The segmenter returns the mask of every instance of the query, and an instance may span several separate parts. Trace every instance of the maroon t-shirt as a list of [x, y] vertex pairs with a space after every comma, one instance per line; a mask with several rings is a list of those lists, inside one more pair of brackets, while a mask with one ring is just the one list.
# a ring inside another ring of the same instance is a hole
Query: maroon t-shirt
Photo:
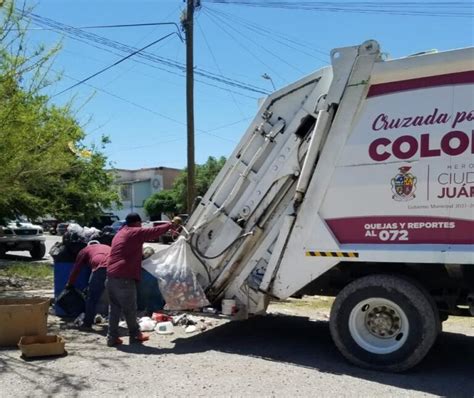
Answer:
[[106, 267], [107, 263], [107, 258], [111, 250], [111, 248], [107, 245], [99, 244], [95, 244], [86, 247], [79, 252], [77, 256], [72, 270], [68, 282], [70, 284], [74, 284], [83, 266], [89, 266], [93, 272], [97, 269], [102, 267]]
[[171, 228], [172, 223], [168, 223], [156, 227], [150, 228], [132, 227], [124, 226], [113, 239], [110, 256], [108, 257], [107, 272], [107, 276], [118, 278], [124, 278], [140, 280], [142, 256], [142, 247], [144, 242], [156, 239]]

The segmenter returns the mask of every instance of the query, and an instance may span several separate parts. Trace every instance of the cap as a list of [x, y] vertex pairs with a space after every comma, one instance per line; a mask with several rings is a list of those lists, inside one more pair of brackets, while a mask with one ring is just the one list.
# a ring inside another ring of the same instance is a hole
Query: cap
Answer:
[[138, 222], [142, 222], [140, 215], [137, 213], [130, 213], [126, 216], [125, 221], [127, 225], [129, 225]]
[[182, 218], [178, 216], [177, 216], [172, 219], [172, 223], [179, 225], [183, 224], [182, 223]]

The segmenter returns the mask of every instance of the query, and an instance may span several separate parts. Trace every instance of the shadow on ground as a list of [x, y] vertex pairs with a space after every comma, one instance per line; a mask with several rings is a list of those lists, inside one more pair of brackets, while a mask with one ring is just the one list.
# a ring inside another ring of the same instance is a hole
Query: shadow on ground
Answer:
[[207, 332], [189, 338], [175, 339], [175, 347], [167, 352], [175, 354], [184, 354], [201, 352], [211, 350], [233, 354], [257, 357], [272, 361], [283, 362], [334, 374], [342, 374], [396, 387], [444, 396], [474, 396], [474, 336], [451, 333], [442, 333], [437, 342], [423, 362], [413, 369], [403, 374], [394, 374], [365, 370], [348, 364], [335, 347], [330, 337], [328, 321], [311, 321], [307, 318], [291, 316], [264, 316], [244, 321], [228, 323]]
[[[238, 322], [231, 322], [194, 336], [174, 339], [174, 348], [159, 348], [150, 343], [143, 345], [129, 345], [126, 337], [124, 345], [116, 348], [118, 355], [109, 355], [109, 349], [104, 346], [105, 328], [95, 333], [84, 333], [79, 342], [88, 348], [71, 354], [79, 360], [95, 361], [103, 369], [113, 370], [118, 365], [123, 369], [130, 368], [129, 355], [157, 355], [166, 361], [166, 354], [181, 355], [211, 351], [215, 351], [289, 364], [336, 375], [344, 375], [389, 386], [443, 396], [474, 397], [473, 363], [474, 359], [474, 337], [453, 333], [442, 333], [434, 347], [421, 364], [404, 374], [393, 374], [364, 370], [348, 364], [336, 349], [330, 337], [328, 323], [324, 321], [311, 321], [304, 317], [280, 315], [276, 316], [268, 315]], [[53, 396], [59, 393], [75, 396], [94, 388], [87, 379], [62, 370], [52, 370], [46, 366], [46, 361], [28, 362], [5, 355], [0, 355], [0, 375], [4, 372], [13, 372], [29, 383], [37, 385], [36, 391], [45, 396]], [[50, 380], [47, 385], [39, 383], [40, 379]], [[50, 360], [61, 361], [67, 358], [58, 358]], [[58, 325], [60, 329], [65, 329], [66, 325]]]
[[[9, 356], [0, 356], [0, 374], [6, 372], [15, 374], [22, 383], [28, 389], [30, 385], [35, 385], [35, 394], [42, 396], [52, 397], [59, 394], [75, 397], [79, 395], [81, 391], [89, 390], [91, 387], [86, 377], [80, 377], [72, 373], [55, 370], [45, 366], [48, 361], [59, 361], [63, 359], [57, 357], [28, 362], [22, 359]], [[17, 392], [17, 396], [22, 396], [21, 385], [18, 385]], [[47, 380], [47, 383], [42, 383], [38, 380]]]
[[[33, 260], [30, 256], [24, 255], [26, 256], [14, 254], [5, 254], [5, 255], [1, 257], [1, 260], [6, 263], [15, 261], [28, 262], [35, 263], [33, 262], [42, 261], [40, 260]], [[43, 262], [45, 259], [44, 257]]]

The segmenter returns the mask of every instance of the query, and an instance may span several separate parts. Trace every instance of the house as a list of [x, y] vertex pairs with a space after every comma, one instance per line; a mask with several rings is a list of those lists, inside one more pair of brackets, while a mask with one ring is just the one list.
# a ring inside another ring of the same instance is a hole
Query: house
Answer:
[[113, 170], [116, 175], [116, 182], [122, 205], [122, 209], [112, 208], [107, 210], [117, 215], [120, 219], [124, 219], [127, 214], [131, 212], [136, 212], [144, 219], [148, 219], [144, 209], [144, 203], [151, 195], [164, 189], [171, 189], [175, 180], [182, 170], [178, 169], [163, 167], [156, 167], [152, 168], [145, 168], [133, 170], [125, 169], [115, 169]]

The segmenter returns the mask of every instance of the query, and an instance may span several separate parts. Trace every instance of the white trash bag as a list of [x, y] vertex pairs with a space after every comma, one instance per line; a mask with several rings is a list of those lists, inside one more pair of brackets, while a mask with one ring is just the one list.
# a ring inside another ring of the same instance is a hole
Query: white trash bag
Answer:
[[195, 274], [186, 261], [187, 258], [186, 241], [184, 237], [179, 237], [175, 243], [166, 249], [159, 251], [141, 263], [142, 267], [151, 274], [157, 278], [160, 290], [163, 297], [166, 302], [165, 309], [170, 310], [187, 310], [205, 307], [210, 305], [201, 286], [198, 281]]
[[157, 322], [153, 320], [149, 317], [143, 317], [138, 320], [139, 327], [141, 332], [148, 332], [153, 331], [157, 323]]

